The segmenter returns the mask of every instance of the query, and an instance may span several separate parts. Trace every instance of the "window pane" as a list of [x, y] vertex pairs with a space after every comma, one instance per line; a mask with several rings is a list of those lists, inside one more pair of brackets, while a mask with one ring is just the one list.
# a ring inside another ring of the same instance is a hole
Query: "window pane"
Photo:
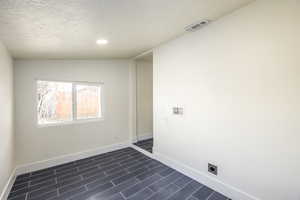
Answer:
[[80, 85], [76, 85], [77, 105], [77, 119], [81, 119], [96, 118], [101, 117], [101, 113], [100, 90], [100, 86]]
[[72, 83], [57, 82], [41, 81], [37, 81], [37, 89], [38, 103], [37, 107], [38, 113], [38, 124], [47, 124], [60, 122], [71, 121], [72, 119]]

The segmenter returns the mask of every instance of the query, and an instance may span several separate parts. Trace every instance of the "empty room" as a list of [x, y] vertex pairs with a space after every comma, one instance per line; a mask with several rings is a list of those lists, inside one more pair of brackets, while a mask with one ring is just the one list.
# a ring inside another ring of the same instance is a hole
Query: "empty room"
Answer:
[[0, 200], [300, 200], [300, 0], [0, 0]]

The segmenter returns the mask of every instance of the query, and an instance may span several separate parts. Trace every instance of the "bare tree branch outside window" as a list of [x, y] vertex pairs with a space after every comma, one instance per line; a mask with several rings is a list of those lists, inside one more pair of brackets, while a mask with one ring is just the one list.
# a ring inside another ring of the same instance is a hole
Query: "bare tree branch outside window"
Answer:
[[39, 124], [50, 123], [54, 123], [56, 122], [72, 120], [72, 83], [56, 82], [42, 81], [38, 81], [37, 86], [37, 104], [38, 120]]

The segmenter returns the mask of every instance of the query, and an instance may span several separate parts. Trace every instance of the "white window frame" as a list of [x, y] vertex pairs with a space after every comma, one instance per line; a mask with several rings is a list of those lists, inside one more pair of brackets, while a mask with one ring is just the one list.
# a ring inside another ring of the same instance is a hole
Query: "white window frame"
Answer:
[[[103, 88], [104, 84], [103, 82], [96, 82], [76, 81], [64, 81], [56, 80], [40, 79], [36, 79], [35, 83], [36, 87], [36, 103], [35, 108], [36, 112], [35, 113], [36, 119], [36, 123], [38, 127], [43, 127], [56, 126], [65, 125], [85, 123], [92, 122], [103, 121], [104, 119], [104, 100], [103, 96], [104, 92]], [[37, 91], [38, 81], [58, 82], [59, 83], [71, 83], [72, 85], [72, 120], [70, 121], [66, 121], [51, 123], [39, 124], [38, 119], [37, 107], [38, 105], [38, 95]], [[98, 117], [89, 118], [85, 119], [77, 119], [77, 95], [76, 86], [79, 85], [96, 86], [100, 88], [100, 99], [99, 97], [100, 105], [100, 116]]]

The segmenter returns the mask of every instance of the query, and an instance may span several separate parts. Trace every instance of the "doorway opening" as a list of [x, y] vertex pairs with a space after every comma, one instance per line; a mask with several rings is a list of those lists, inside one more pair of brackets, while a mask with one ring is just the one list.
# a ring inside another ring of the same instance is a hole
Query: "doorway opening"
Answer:
[[136, 139], [134, 145], [148, 152], [153, 153], [153, 53], [151, 52], [138, 57], [135, 59], [136, 73], [136, 121]]

